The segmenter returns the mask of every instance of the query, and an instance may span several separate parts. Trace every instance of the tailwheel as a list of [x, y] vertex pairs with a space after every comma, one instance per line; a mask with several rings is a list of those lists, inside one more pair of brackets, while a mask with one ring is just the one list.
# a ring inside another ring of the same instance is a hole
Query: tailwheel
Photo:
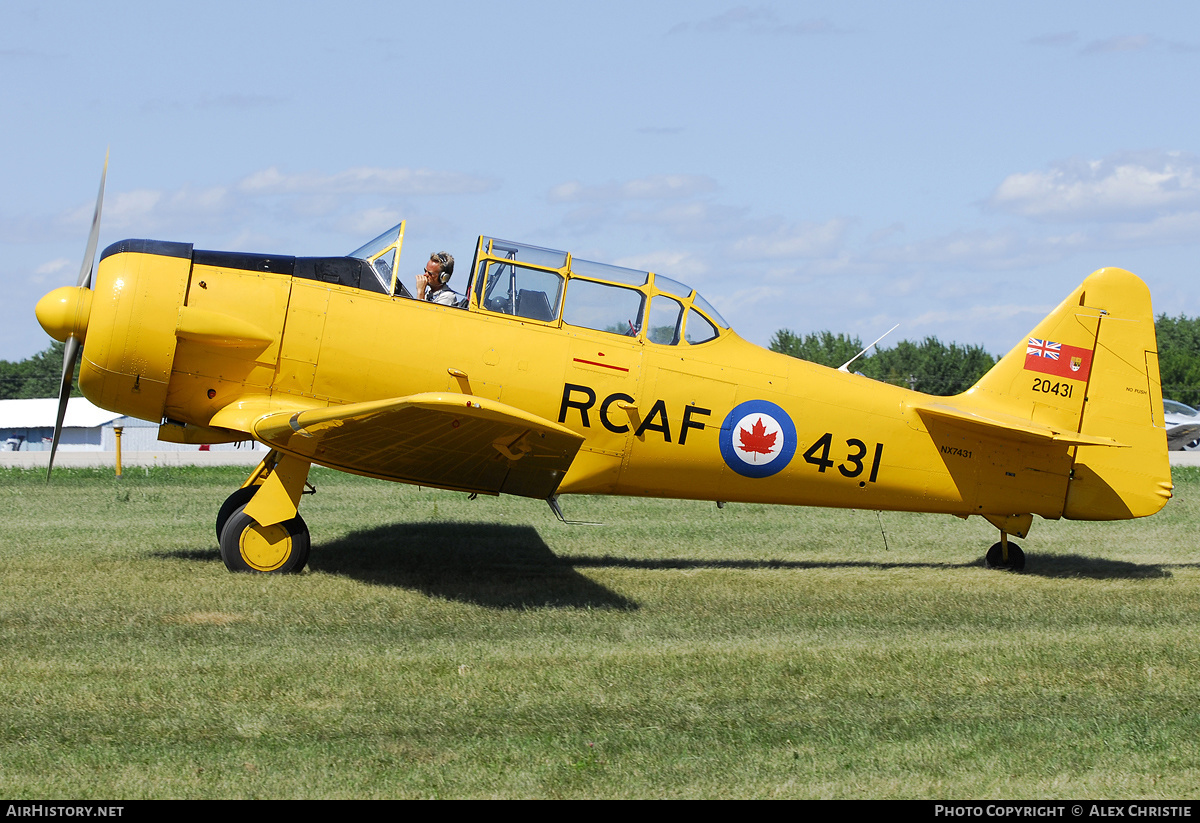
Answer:
[[309, 531], [302, 517], [298, 514], [290, 520], [268, 526], [261, 526], [244, 512], [246, 503], [242, 503], [229, 516], [220, 535], [220, 551], [223, 562], [231, 572], [296, 573], [302, 570], [308, 559], [310, 547]]
[[[985, 559], [987, 567], [1012, 571], [1022, 571], [1025, 566], [1025, 557], [1021, 548], [1015, 543], [1011, 541], [1002, 541], [994, 544], [988, 551]], [[1005, 559], [1005, 543], [1007, 543], [1007, 559]]]

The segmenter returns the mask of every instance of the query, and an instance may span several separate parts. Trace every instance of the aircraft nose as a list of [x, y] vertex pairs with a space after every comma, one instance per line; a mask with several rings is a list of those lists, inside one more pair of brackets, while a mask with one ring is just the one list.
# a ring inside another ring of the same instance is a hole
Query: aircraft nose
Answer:
[[56, 340], [65, 342], [70, 336], [82, 341], [85, 336], [91, 309], [92, 291], [85, 287], [67, 287], [56, 288], [39, 300], [35, 308], [36, 317], [46, 333]]

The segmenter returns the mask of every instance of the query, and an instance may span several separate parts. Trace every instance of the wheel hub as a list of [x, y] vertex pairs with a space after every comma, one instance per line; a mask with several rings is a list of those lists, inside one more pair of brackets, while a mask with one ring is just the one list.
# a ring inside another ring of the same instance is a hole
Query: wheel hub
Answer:
[[293, 548], [292, 538], [287, 528], [282, 523], [265, 527], [255, 524], [241, 532], [239, 539], [240, 553], [245, 562], [256, 571], [267, 572], [277, 569], [284, 565], [290, 556]]

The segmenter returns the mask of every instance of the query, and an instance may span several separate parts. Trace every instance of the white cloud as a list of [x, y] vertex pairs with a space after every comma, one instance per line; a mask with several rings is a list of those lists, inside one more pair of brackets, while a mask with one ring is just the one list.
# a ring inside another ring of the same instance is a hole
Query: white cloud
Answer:
[[746, 210], [697, 201], [669, 204], [661, 208], [647, 211], [630, 211], [622, 215], [622, 220], [626, 225], [643, 226], [650, 225], [664, 227], [673, 237], [699, 241], [709, 241], [734, 234], [743, 221]]
[[336, 223], [336, 229], [350, 236], [361, 237], [365, 240], [377, 235], [388, 228], [397, 225], [405, 217], [399, 210], [378, 206], [361, 210], [345, 216]]
[[989, 208], [1041, 220], [1071, 221], [1092, 220], [1141, 220], [1170, 210], [1193, 209], [1200, 205], [1200, 162], [1194, 156], [1180, 152], [1141, 152], [1113, 155], [1101, 160], [1069, 161], [1057, 164], [1048, 170], [1016, 173], [1005, 178], [985, 203]]
[[550, 202], [608, 202], [630, 200], [652, 200], [685, 199], [716, 190], [715, 181], [704, 175], [674, 174], [659, 174], [618, 183], [616, 182], [600, 185], [586, 185], [578, 181], [570, 181], [553, 187], [549, 193]]
[[1119, 224], [1108, 229], [1105, 233], [1105, 237], [1110, 244], [1121, 245], [1154, 246], [1179, 242], [1193, 244], [1200, 239], [1200, 211], [1189, 211], [1165, 215], [1146, 222]]
[[[79, 261], [73, 262], [67, 258], [60, 257], [46, 262], [36, 267], [33, 275], [28, 278], [28, 282], [39, 285], [47, 283], [54, 283], [60, 285], [68, 285], [68, 279], [67, 274], [73, 265], [77, 270], [81, 264]], [[75, 281], [71, 280], [70, 285], [74, 285]]]
[[195, 110], [205, 111], [214, 110], [232, 110], [253, 111], [280, 106], [290, 102], [285, 98], [269, 95], [238, 93], [218, 95], [203, 95], [198, 97], [152, 98], [145, 101], [140, 108], [143, 113], [155, 115], [166, 113], [177, 113]]
[[1159, 38], [1145, 34], [1139, 35], [1120, 35], [1105, 39], [1090, 42], [1082, 51], [1086, 54], [1094, 54], [1145, 50], [1161, 42]]
[[667, 34], [679, 34], [689, 32], [711, 33], [744, 32], [752, 34], [793, 35], [809, 35], [838, 32], [837, 28], [826, 19], [809, 19], [795, 23], [783, 23], [772, 8], [765, 6], [751, 7], [739, 6], [714, 16], [694, 22], [682, 22], [672, 27]]
[[869, 259], [881, 264], [892, 265], [916, 265], [970, 271], [988, 271], [1035, 267], [1060, 260], [1079, 251], [1096, 245], [1096, 236], [1084, 231], [1040, 237], [1006, 228], [996, 231], [959, 231], [915, 243], [899, 246], [878, 248], [870, 252]]
[[1106, 54], [1155, 50], [1166, 50], [1178, 53], [1193, 53], [1198, 50], [1196, 46], [1187, 42], [1170, 40], [1154, 35], [1143, 34], [1139, 35], [1121, 35], [1088, 43], [1082, 50], [1084, 55], [1099, 54]]
[[[199, 224], [209, 225], [226, 221], [236, 206], [228, 188], [214, 187], [199, 189], [187, 186], [174, 191], [143, 189], [114, 193], [106, 197], [101, 221], [106, 230], [133, 231], [141, 233], [195, 226]], [[85, 226], [84, 211], [81, 207], [78, 213], [79, 224]]]
[[881, 244], [889, 240], [895, 235], [904, 233], [905, 229], [905, 225], [900, 222], [894, 222], [888, 226], [876, 229], [870, 232], [867, 238], [868, 244], [874, 245]]
[[196, 100], [196, 106], [201, 109], [241, 109], [252, 110], [277, 106], [285, 104], [288, 100], [284, 98], [271, 95], [236, 93], [215, 96], [205, 95]]
[[820, 223], [805, 221], [778, 225], [769, 231], [744, 236], [733, 245], [736, 255], [752, 259], [829, 257], [835, 255], [842, 245], [851, 221], [839, 217]]
[[54, 274], [61, 271], [71, 265], [71, 261], [66, 258], [58, 258], [47, 262], [39, 266], [35, 270], [36, 274], [41, 275]]
[[703, 260], [688, 252], [667, 250], [662, 250], [643, 254], [617, 258], [615, 265], [646, 271], [651, 271], [696, 285], [691, 281], [705, 277], [710, 268]]
[[140, 189], [131, 191], [113, 193], [107, 198], [101, 219], [106, 229], [145, 223], [153, 213], [157, 211], [165, 196], [163, 192], [149, 189]]
[[907, 324], [915, 329], [933, 329], [955, 326], [959, 328], [987, 324], [998, 324], [1008, 320], [1024, 317], [1026, 325], [1030, 328], [1034, 326], [1053, 309], [1053, 304], [1008, 304], [998, 305], [990, 302], [980, 305], [972, 305], [959, 302], [952, 310], [938, 309], [928, 311], [908, 321]]
[[[755, 284], [746, 288], [720, 294], [706, 296], [723, 315], [761, 316], [765, 313], [774, 313], [782, 306], [794, 305], [795, 297], [794, 290], [786, 287]], [[764, 329], [752, 328], [744, 331], [744, 335], [751, 336], [761, 333]], [[781, 326], [772, 322], [768, 328]]]
[[348, 195], [371, 194], [406, 195], [477, 194], [495, 190], [499, 185], [498, 181], [470, 174], [423, 169], [358, 167], [332, 174], [306, 173], [284, 173], [275, 166], [247, 176], [236, 185], [238, 189], [247, 194], [325, 194]]
[[294, 254], [299, 253], [294, 249], [289, 247], [288, 241], [276, 234], [262, 232], [250, 227], [246, 227], [219, 244], [222, 249], [239, 250], [248, 250], [258, 252], [277, 249], [284, 253]]
[[1032, 45], [1039, 46], [1059, 47], [1073, 45], [1078, 39], [1078, 33], [1075, 31], [1066, 31], [1047, 34], [1032, 38], [1026, 42]]
[[[303, 226], [306, 238], [316, 231], [341, 231], [352, 237], [371, 236], [402, 219], [396, 201], [405, 196], [483, 193], [498, 187], [497, 181], [466, 174], [418, 169], [354, 168], [332, 174], [289, 174], [274, 166], [250, 175], [230, 185], [199, 188], [188, 185], [172, 190], [148, 188], [120, 191], [110, 186], [103, 205], [102, 236], [176, 237], [226, 248], [246, 246], [240, 238], [264, 238], [296, 236], [296, 226]], [[0, 218], [0, 239], [12, 238], [25, 242], [43, 238], [54, 242], [73, 237], [86, 238], [95, 204], [89, 202], [48, 217]]]

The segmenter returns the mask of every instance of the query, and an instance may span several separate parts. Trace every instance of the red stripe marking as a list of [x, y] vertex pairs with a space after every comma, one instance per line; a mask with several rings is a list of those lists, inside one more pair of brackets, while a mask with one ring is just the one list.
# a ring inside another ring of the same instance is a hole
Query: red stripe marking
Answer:
[[626, 372], [630, 371], [628, 368], [610, 365], [594, 361], [577, 358], [573, 358], [574, 362], [582, 363], [611, 369]]

